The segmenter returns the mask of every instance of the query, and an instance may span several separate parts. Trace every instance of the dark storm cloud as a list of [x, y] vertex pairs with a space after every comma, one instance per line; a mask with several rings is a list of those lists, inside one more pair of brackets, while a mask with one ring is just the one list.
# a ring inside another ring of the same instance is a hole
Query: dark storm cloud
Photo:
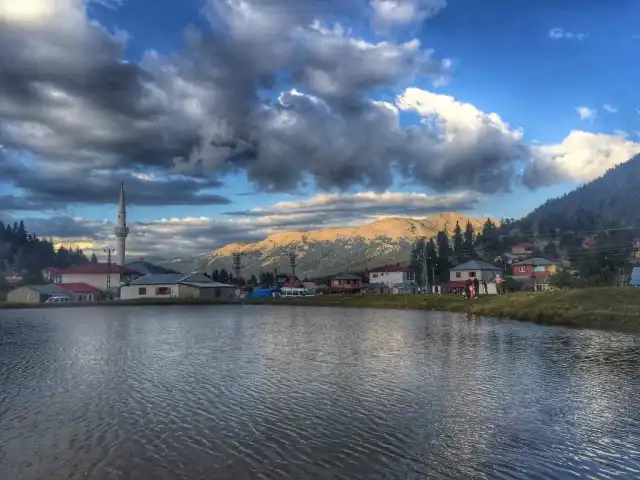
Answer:
[[98, 205], [117, 201], [121, 182], [125, 182], [127, 191], [127, 201], [136, 205], [200, 205], [231, 204], [230, 200], [220, 195], [200, 192], [220, 185], [216, 179], [201, 179], [185, 178], [155, 179], [149, 175], [145, 176], [128, 173], [115, 173], [99, 171], [86, 172], [86, 177], [79, 179], [75, 170], [64, 172], [52, 172], [47, 169], [36, 170], [15, 162], [6, 162], [0, 174], [0, 181], [9, 180], [16, 186], [31, 193], [25, 198], [12, 195], [0, 196], [0, 208], [10, 211], [23, 210], [63, 210], [74, 203], [94, 204]]
[[107, 234], [112, 233], [99, 228], [101, 224], [94, 223], [64, 215], [45, 218], [31, 218], [24, 222], [29, 232], [34, 233], [39, 236], [45, 238], [53, 237], [63, 239], [93, 238], [99, 240], [106, 238]]

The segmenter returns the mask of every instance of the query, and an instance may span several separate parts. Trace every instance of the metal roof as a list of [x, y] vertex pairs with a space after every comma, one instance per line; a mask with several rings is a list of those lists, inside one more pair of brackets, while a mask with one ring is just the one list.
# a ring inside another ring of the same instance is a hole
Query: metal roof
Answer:
[[63, 288], [55, 284], [46, 284], [44, 285], [29, 285], [25, 287], [30, 289], [42, 295], [58, 295], [62, 294], [65, 295], [69, 293]]
[[131, 282], [130, 285], [156, 285], [169, 284], [188, 283], [216, 284], [219, 286], [227, 286], [226, 284], [222, 284], [215, 282], [203, 274], [195, 272], [197, 273], [186, 274], [182, 273], [164, 274], [149, 274], [139, 278]]
[[334, 277], [333, 276], [333, 280], [362, 280], [362, 278], [358, 276], [349, 274], [345, 274], [347, 275], [341, 275]]
[[515, 263], [514, 262], [514, 266], [525, 265], [544, 266], [553, 265], [556, 263], [545, 258], [539, 257], [535, 257], [526, 260]]
[[451, 269], [451, 271], [457, 271], [478, 270], [501, 271], [503, 270], [501, 268], [483, 261], [474, 260], [461, 264]]
[[177, 274], [148, 274], [141, 277], [131, 282], [130, 285], [149, 285], [172, 284], [176, 284], [180, 282], [185, 276], [184, 274]]
[[397, 265], [386, 265], [378, 267], [369, 270], [370, 273], [384, 273], [405, 272], [414, 272], [411, 268], [406, 267]]
[[192, 286], [199, 288], [235, 288], [233, 285], [221, 283], [213, 281], [209, 282], [179, 282], [185, 285]]

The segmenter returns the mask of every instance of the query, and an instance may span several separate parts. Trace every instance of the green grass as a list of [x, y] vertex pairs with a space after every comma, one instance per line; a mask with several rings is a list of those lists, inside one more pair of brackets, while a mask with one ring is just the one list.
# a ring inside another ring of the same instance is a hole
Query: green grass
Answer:
[[[342, 295], [278, 299], [248, 300], [242, 303], [250, 305], [283, 305], [394, 309], [430, 310], [460, 312], [483, 316], [505, 317], [545, 324], [635, 332], [640, 332], [640, 289], [626, 288], [594, 288], [534, 293], [515, 293], [502, 296], [481, 296], [474, 300], [465, 300], [458, 296], [446, 295], [415, 296], [411, 295], [379, 295], [357, 296]], [[21, 305], [0, 303], [0, 308], [49, 308], [91, 306], [100, 305], [109, 306], [192, 305], [235, 304], [240, 302], [231, 301], [188, 299], [148, 299], [142, 300], [112, 302], [46, 305]]]
[[472, 300], [465, 300], [458, 296], [448, 295], [435, 296], [388, 295], [311, 297], [295, 299], [277, 299], [246, 302], [253, 303], [288, 304], [312, 306], [337, 306], [342, 307], [429, 310], [461, 312], [482, 316], [505, 317], [545, 324], [636, 332], [640, 332], [640, 289], [600, 288], [531, 293], [516, 293], [499, 296], [482, 296]]

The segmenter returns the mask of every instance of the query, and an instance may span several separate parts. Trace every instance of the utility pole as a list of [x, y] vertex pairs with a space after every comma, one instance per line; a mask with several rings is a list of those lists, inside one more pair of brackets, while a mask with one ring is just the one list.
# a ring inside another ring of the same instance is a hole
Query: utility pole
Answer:
[[108, 262], [107, 260], [108, 265], [107, 286], [107, 291], [109, 299], [111, 298], [111, 256], [114, 251], [115, 250], [108, 247], [103, 250], [107, 254]]
[[273, 270], [274, 274], [274, 287], [277, 288], [278, 286], [278, 268], [276, 267], [275, 266]]
[[292, 278], [295, 278], [296, 259], [296, 255], [293, 251], [289, 253], [289, 261], [292, 272]]
[[241, 253], [237, 252], [235, 252], [232, 257], [233, 259], [233, 269], [235, 272], [236, 288], [239, 292], [240, 286], [240, 272], [242, 267], [241, 264]]
[[435, 281], [435, 269], [436, 265], [432, 265], [431, 267], [432, 271], [432, 283], [435, 287], [436, 282]]

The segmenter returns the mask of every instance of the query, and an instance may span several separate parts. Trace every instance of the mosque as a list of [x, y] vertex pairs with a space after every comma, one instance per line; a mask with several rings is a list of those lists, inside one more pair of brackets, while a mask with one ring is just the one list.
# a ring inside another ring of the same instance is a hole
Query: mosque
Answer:
[[116, 239], [115, 260], [109, 256], [108, 262], [76, 265], [63, 270], [48, 267], [43, 270], [43, 274], [48, 283], [44, 285], [28, 285], [9, 292], [8, 301], [18, 303], [39, 303], [55, 301], [92, 302], [108, 299], [120, 299], [124, 300], [147, 299], [194, 298], [228, 300], [235, 297], [235, 286], [215, 282], [200, 272], [182, 273], [139, 259], [126, 264], [126, 242], [130, 232], [127, 222], [124, 182], [122, 183], [119, 196], [117, 222], [113, 232]]

